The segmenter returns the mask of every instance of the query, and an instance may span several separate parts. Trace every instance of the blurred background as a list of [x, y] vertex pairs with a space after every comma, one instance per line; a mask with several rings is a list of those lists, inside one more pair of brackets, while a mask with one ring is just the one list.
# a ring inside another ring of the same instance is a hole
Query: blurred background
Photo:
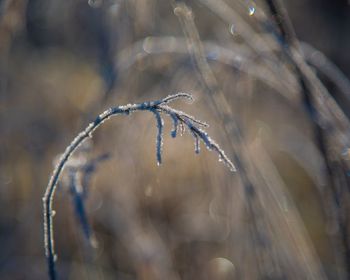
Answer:
[[[310, 114], [296, 71], [284, 52], [276, 25], [281, 19], [271, 17], [267, 1], [237, 0], [197, 0], [183, 1], [137, 0], [1, 0], [0, 8], [0, 279], [48, 279], [43, 240], [42, 197], [58, 156], [79, 132], [102, 111], [113, 106], [159, 99], [176, 92], [189, 92], [196, 98], [192, 105], [178, 100], [173, 106], [211, 124], [207, 131], [235, 162], [238, 170], [234, 174], [218, 161], [217, 156], [204, 148], [196, 156], [191, 135], [187, 133], [174, 139], [170, 137], [171, 122], [165, 118], [165, 128], [163, 164], [157, 167], [155, 140], [157, 131], [154, 116], [145, 112], [114, 118], [105, 123], [73, 158], [60, 181], [54, 201], [54, 227], [59, 279], [350, 279], [350, 242], [348, 162], [347, 130], [331, 118], [330, 125], [319, 128]], [[345, 115], [349, 115], [350, 75], [350, 6], [348, 0], [283, 0], [301, 47], [304, 59], [329, 91], [330, 97]], [[83, 219], [76, 215], [76, 197], [71, 185], [78, 184], [84, 191], [85, 211], [91, 228], [84, 228]]]

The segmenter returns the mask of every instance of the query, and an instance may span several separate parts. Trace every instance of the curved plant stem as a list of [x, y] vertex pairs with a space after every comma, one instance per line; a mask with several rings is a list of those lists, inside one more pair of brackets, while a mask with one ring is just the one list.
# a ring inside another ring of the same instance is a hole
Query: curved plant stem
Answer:
[[54, 245], [53, 222], [54, 211], [53, 210], [53, 199], [59, 178], [64, 168], [70, 157], [74, 152], [87, 138], [92, 137], [93, 132], [105, 121], [111, 117], [122, 114], [129, 114], [135, 111], [149, 111], [156, 115], [158, 132], [157, 141], [157, 162], [161, 163], [162, 130], [163, 130], [161, 114], [163, 113], [171, 118], [176, 129], [177, 125], [182, 125], [186, 127], [192, 135], [199, 139], [205, 144], [208, 149], [216, 152], [221, 160], [228, 166], [231, 171], [235, 171], [235, 167], [216, 142], [211, 139], [208, 135], [201, 127], [206, 127], [206, 124], [183, 112], [172, 108], [167, 104], [177, 99], [184, 98], [192, 100], [192, 96], [185, 93], [177, 93], [179, 94], [170, 95], [161, 100], [130, 105], [130, 104], [108, 109], [101, 114], [82, 131], [77, 136], [66, 149], [60, 158], [58, 163], [55, 168], [50, 179], [43, 198], [44, 218], [44, 228], [45, 250], [48, 263], [49, 275], [50, 279], [55, 280], [57, 277], [55, 266], [56, 257]]

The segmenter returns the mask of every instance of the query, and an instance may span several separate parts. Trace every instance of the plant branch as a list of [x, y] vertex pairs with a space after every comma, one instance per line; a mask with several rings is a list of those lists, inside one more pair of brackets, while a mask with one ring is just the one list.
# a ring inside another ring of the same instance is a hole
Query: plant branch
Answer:
[[[53, 200], [58, 181], [70, 157], [85, 140], [91, 137], [95, 130], [107, 120], [113, 116], [122, 115], [128, 115], [133, 112], [138, 111], [151, 111], [156, 117], [158, 131], [157, 140], [157, 163], [161, 163], [163, 120], [161, 116], [162, 113], [170, 117], [173, 121], [174, 131], [176, 131], [178, 126], [182, 126], [187, 127], [190, 133], [195, 136], [196, 146], [198, 147], [197, 138], [202, 140], [208, 149], [216, 152], [219, 156], [219, 160], [225, 163], [231, 171], [236, 171], [233, 164], [216, 142], [212, 140], [204, 130], [200, 127], [207, 126], [206, 124], [183, 112], [174, 109], [167, 105], [171, 102], [177, 99], [188, 99], [192, 100], [192, 96], [185, 93], [178, 93], [156, 101], [146, 102], [138, 104], [129, 104], [124, 106], [120, 106], [108, 109], [101, 114], [82, 131], [74, 139], [61, 156], [54, 170], [50, 179], [43, 198], [44, 220], [44, 229], [45, 251], [48, 263], [49, 275], [51, 280], [57, 279], [55, 266], [56, 256], [54, 244], [53, 221], [54, 212], [52, 207], [53, 205]], [[177, 135], [172, 132], [171, 134], [174, 138]]]

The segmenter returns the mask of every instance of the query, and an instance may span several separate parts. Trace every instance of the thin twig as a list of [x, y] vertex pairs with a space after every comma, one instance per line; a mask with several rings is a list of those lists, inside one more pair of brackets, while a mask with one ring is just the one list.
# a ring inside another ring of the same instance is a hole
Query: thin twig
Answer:
[[235, 171], [234, 165], [219, 146], [209, 137], [207, 133], [198, 126], [204, 126], [204, 123], [185, 113], [174, 109], [166, 105], [172, 101], [181, 98], [192, 99], [191, 95], [184, 93], [179, 93], [167, 97], [161, 100], [137, 104], [114, 107], [107, 110], [101, 114], [82, 131], [77, 136], [66, 149], [60, 158], [53, 172], [47, 187], [43, 198], [44, 218], [44, 228], [45, 250], [48, 263], [49, 273], [50, 280], [53, 280], [57, 278], [55, 267], [56, 255], [54, 246], [53, 223], [53, 218], [54, 212], [52, 208], [54, 195], [59, 178], [69, 159], [76, 149], [87, 139], [92, 136], [95, 130], [104, 122], [111, 117], [123, 114], [129, 114], [136, 111], [150, 111], [156, 115], [158, 131], [157, 142], [157, 162], [161, 162], [162, 129], [163, 129], [161, 113], [168, 115], [173, 120], [175, 128], [181, 124], [187, 127], [190, 132], [202, 140], [209, 150], [213, 150], [219, 155], [219, 159], [223, 161], [228, 166], [231, 171]]

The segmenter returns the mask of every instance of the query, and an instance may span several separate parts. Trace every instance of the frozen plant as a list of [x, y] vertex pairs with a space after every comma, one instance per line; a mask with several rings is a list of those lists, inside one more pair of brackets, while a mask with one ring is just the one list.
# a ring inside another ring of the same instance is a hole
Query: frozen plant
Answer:
[[188, 114], [172, 108], [168, 104], [177, 99], [186, 99], [193, 100], [192, 96], [186, 93], [179, 93], [165, 97], [160, 100], [135, 104], [131, 104], [110, 108], [102, 113], [81, 132], [74, 139], [61, 156], [57, 164], [54, 169], [43, 198], [44, 218], [44, 228], [45, 250], [48, 263], [49, 275], [50, 279], [56, 279], [55, 262], [57, 257], [56, 256], [54, 247], [53, 220], [54, 211], [52, 207], [54, 196], [58, 181], [62, 172], [68, 165], [69, 160], [72, 155], [84, 141], [90, 138], [95, 130], [107, 120], [111, 117], [122, 114], [127, 115], [136, 111], [147, 111], [151, 112], [155, 115], [157, 127], [156, 148], [156, 154], [158, 166], [162, 161], [163, 129], [163, 120], [162, 116], [166, 115], [171, 118], [173, 125], [173, 129], [171, 132], [172, 137], [176, 137], [178, 129], [183, 132], [186, 128], [194, 138], [195, 146], [195, 152], [199, 154], [199, 142], [202, 141], [209, 150], [212, 150], [218, 154], [219, 158], [231, 171], [235, 171], [234, 165], [215, 141], [211, 139], [204, 129], [208, 126], [205, 122], [200, 121]]

